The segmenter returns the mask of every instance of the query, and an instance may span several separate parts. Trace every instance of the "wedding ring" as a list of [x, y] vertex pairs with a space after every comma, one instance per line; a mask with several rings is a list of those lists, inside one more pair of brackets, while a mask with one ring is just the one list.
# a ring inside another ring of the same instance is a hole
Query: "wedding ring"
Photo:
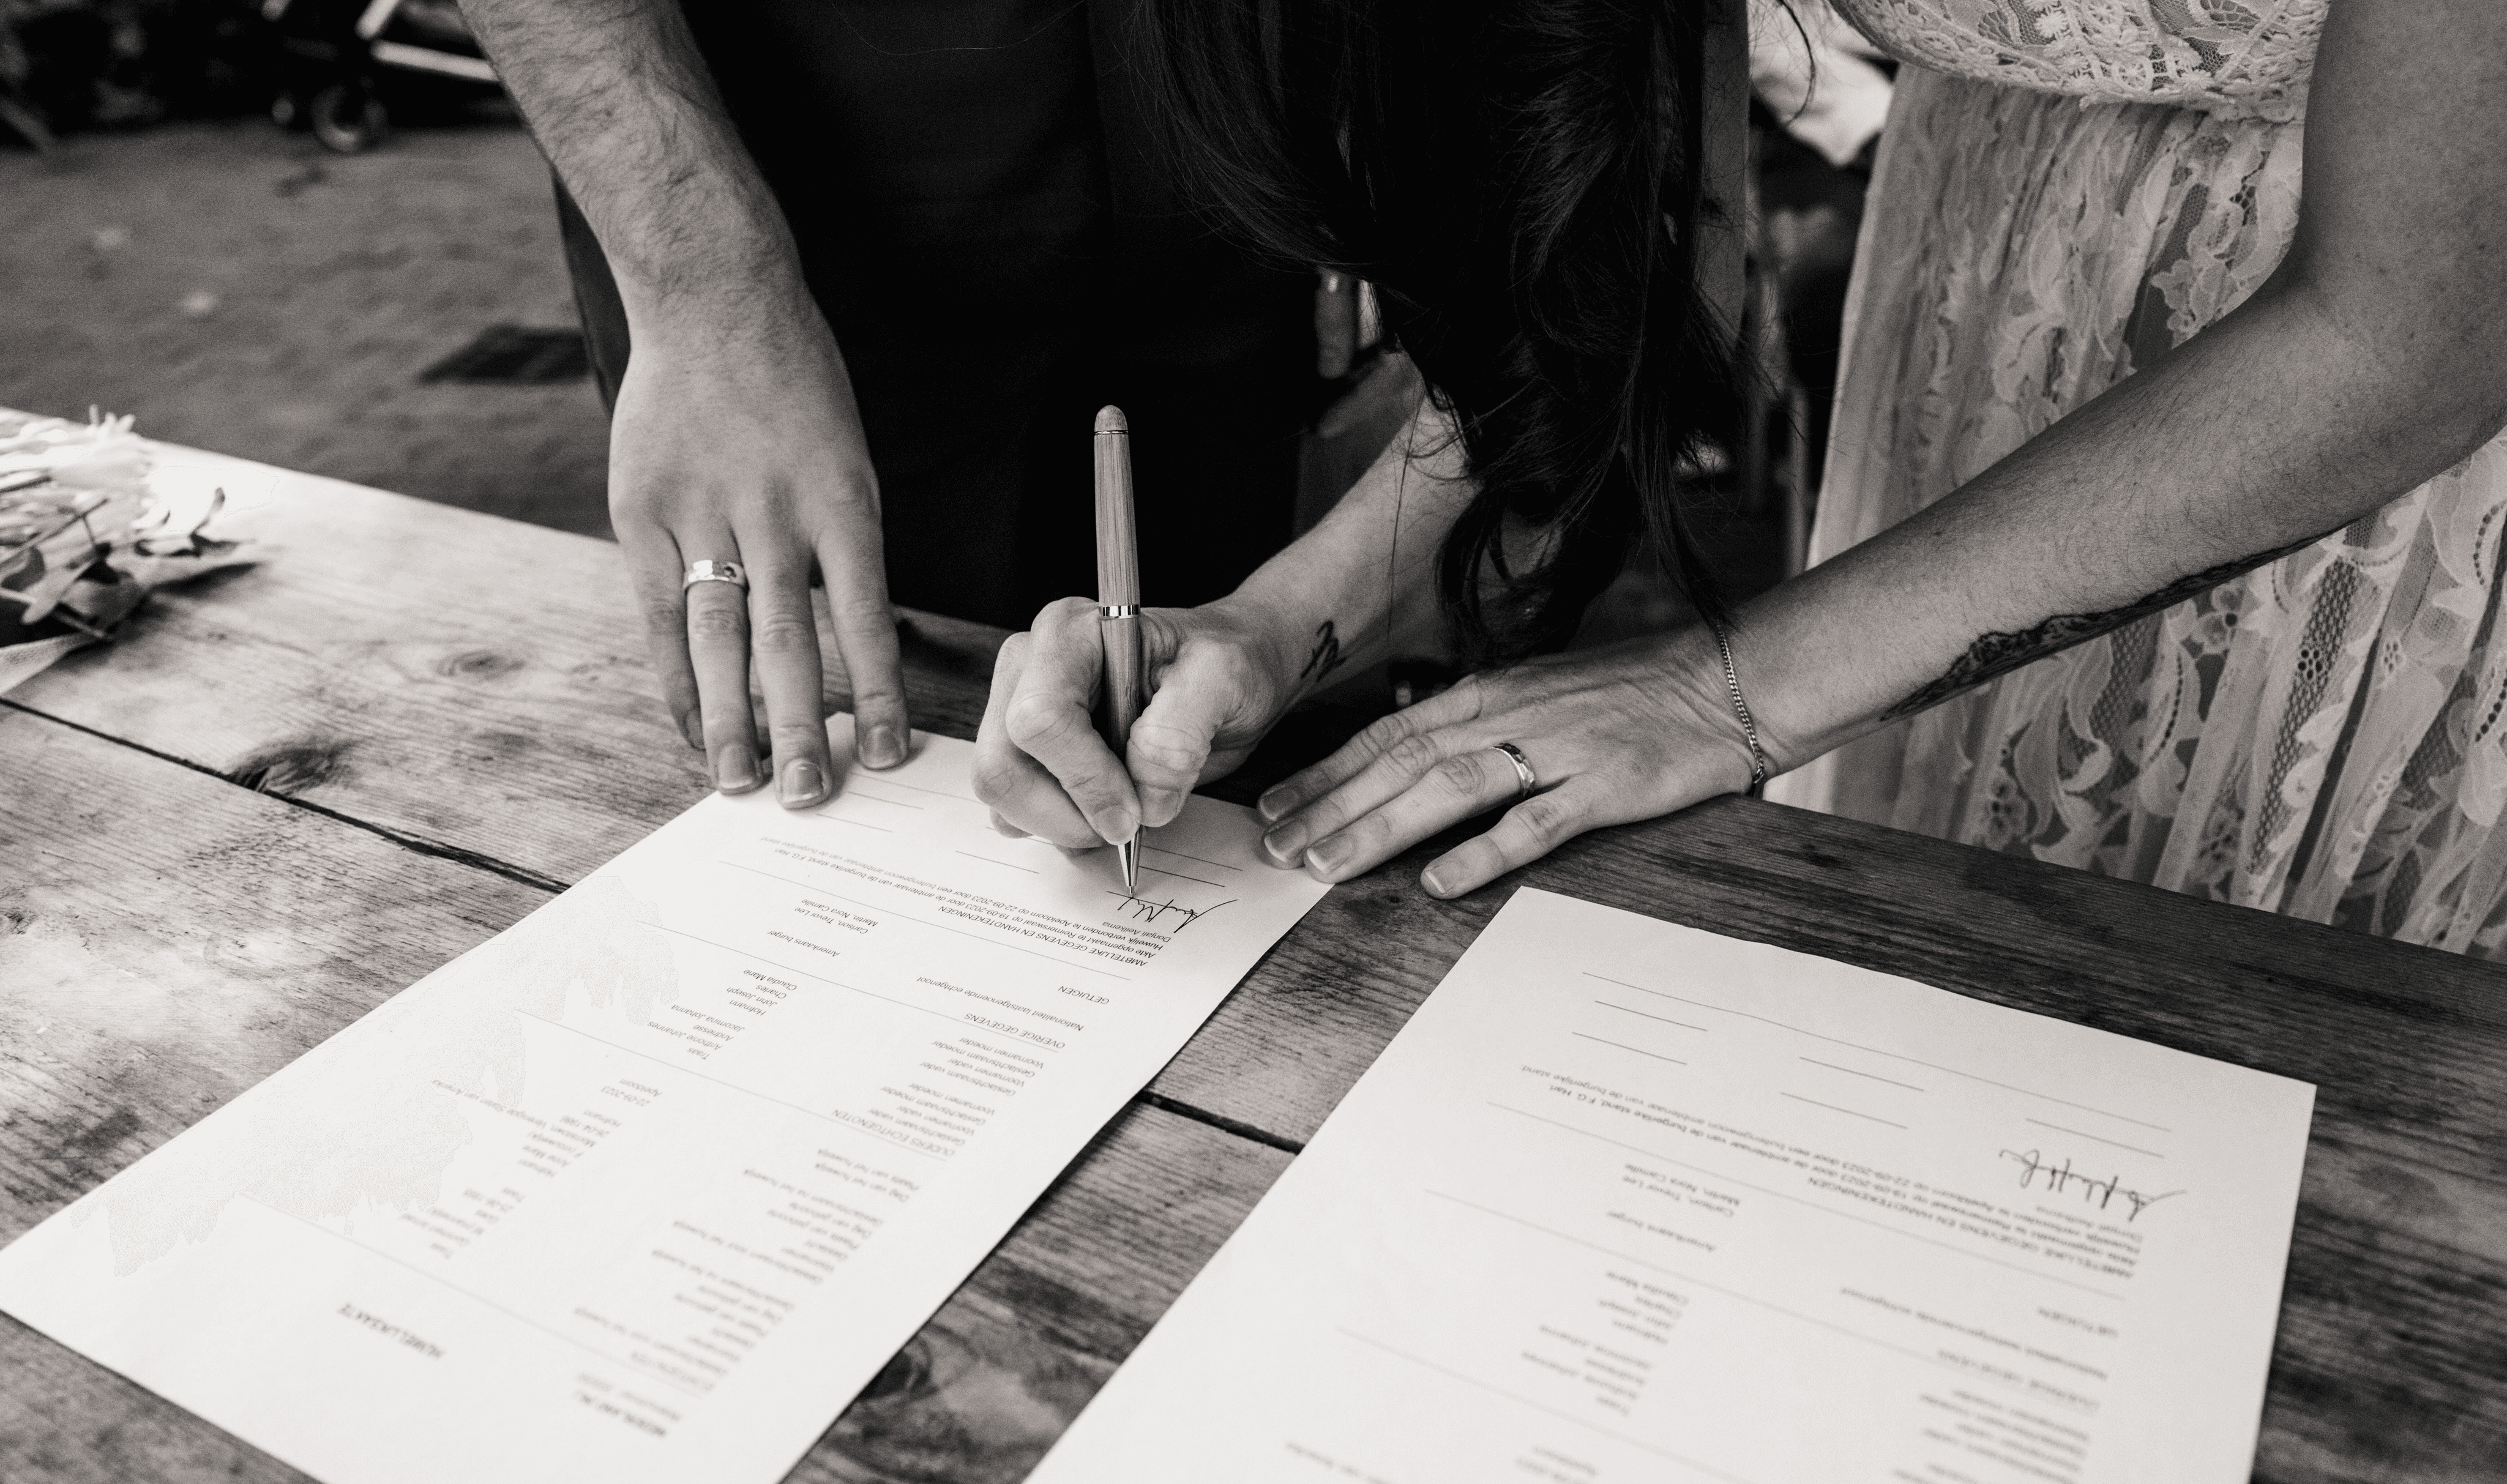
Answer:
[[744, 569], [739, 562], [727, 561], [701, 560], [689, 564], [683, 577], [682, 592], [700, 582], [722, 582], [732, 584], [745, 593], [749, 585]]
[[1492, 749], [1502, 752], [1512, 765], [1518, 779], [1519, 787], [1517, 802], [1530, 797], [1538, 787], [1537, 775], [1522, 750], [1512, 742], [1502, 742], [1492, 744]]

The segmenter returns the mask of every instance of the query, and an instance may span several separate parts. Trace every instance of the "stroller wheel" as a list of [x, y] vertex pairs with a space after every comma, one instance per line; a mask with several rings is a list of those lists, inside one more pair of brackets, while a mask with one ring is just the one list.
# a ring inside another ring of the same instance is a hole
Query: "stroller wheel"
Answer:
[[325, 88], [314, 95], [308, 106], [311, 129], [323, 146], [343, 155], [361, 153], [381, 141], [389, 122], [383, 104], [363, 87], [342, 84]]

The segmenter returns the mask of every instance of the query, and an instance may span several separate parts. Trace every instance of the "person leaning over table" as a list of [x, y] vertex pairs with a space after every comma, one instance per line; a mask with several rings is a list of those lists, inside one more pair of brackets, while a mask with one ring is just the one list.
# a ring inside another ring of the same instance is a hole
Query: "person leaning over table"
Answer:
[[596, 368], [612, 406], [610, 503], [670, 709], [727, 793], [765, 783], [748, 682], [762, 688], [779, 797], [792, 808], [818, 804], [831, 786], [810, 585], [822, 573], [867, 765], [902, 762], [909, 728], [890, 600], [1007, 627], [1092, 576], [1088, 430], [1097, 406], [1117, 399], [1137, 409], [1141, 540], [1154, 599], [1187, 604], [1220, 597], [1291, 535], [1296, 435], [1317, 387], [1315, 274], [1256, 265], [1182, 208], [1153, 149], [1118, 44], [1125, 0], [465, 0], [465, 11], [562, 181], [560, 214]]
[[[1260, 800], [1272, 857], [1342, 881], [1461, 819], [1507, 805], [1497, 825], [1431, 861], [1421, 884], [1439, 897], [1467, 891], [1583, 832], [1739, 790], [1981, 686], [2057, 697], [2060, 731], [1964, 761], [1979, 777], [2037, 767], [2059, 792], [2140, 738], [2138, 793], [2159, 813], [2191, 777], [2271, 766], [2274, 837], [2371, 860], [2432, 840], [2452, 852], [2429, 913], [2357, 909], [2361, 893], [2410, 891], [2413, 865], [2299, 902], [2276, 889], [2176, 886], [2489, 954], [2507, 920], [2507, 698], [2498, 568], [2507, 509], [2507, 7], [2482, 0], [2292, 0], [2240, 7], [2058, 0], [2065, 21], [2022, 45], [1980, 32], [1944, 0], [1839, 4], [1902, 57], [1981, 79], [1908, 78], [1881, 149], [1865, 262], [1923, 265], [1875, 292], [1944, 296], [1875, 305], [1860, 280], [1827, 499], [1857, 511], [1858, 440], [1887, 432], [1925, 498], [1794, 580], [1686, 630], [1577, 654], [1547, 654], [1639, 531], [1681, 544], [1674, 472], [1725, 373], [1680, 244], [1701, 97], [1738, 49], [1714, 43], [1703, 5], [1483, 0], [1426, 13], [1394, 3], [1158, 0], [1157, 78], [1205, 193], [1252, 241], [1371, 278], [1434, 399], [1332, 517], [1217, 603], [1147, 613], [1156, 693], [1119, 768], [1084, 722], [1098, 653], [1085, 603], [1054, 604], [1005, 648], [983, 724], [978, 786], [1002, 824], [1076, 848], [1170, 818], [1195, 781], [1225, 772], [1334, 659], [1361, 663], [1441, 615], [1499, 664], [1384, 721]], [[2105, 695], [2129, 638], [2184, 656], [2174, 691]], [[2044, 821], [2033, 835], [1958, 837], [2154, 880], [2156, 857], [2069, 857]], [[1901, 802], [1974, 784], [1940, 755], [1899, 780]], [[2234, 811], [2182, 823], [2196, 851], [2248, 823]], [[2185, 106], [2088, 104], [2061, 91], [2180, 96]], [[1972, 344], [2017, 345], [2008, 357], [1943, 362]]]

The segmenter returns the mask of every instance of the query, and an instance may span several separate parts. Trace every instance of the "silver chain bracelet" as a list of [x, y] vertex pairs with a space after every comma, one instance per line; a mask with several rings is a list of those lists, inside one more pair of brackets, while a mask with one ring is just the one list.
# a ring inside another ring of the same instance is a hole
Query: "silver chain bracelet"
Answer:
[[1762, 797], [1764, 784], [1769, 775], [1769, 761], [1762, 747], [1755, 722], [1745, 699], [1725, 629], [1721, 623], [1709, 618], [1707, 623], [1717, 641], [1732, 707], [1738, 718], [1750, 750], [1752, 761], [1752, 775], [1746, 793], [1753, 798]]

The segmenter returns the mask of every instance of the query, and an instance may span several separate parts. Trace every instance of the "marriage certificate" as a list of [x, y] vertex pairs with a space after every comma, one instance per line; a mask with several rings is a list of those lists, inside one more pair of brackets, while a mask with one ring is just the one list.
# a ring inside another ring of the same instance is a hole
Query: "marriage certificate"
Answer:
[[2248, 1477], [2312, 1103], [2312, 1087], [1833, 962], [1525, 888], [1509, 901], [1241, 1227], [1049, 1455], [1032, 1484], [1227, 1484], [1721, 1481], [1730, 1484], [2226, 1484]]
[[1126, 892], [1111, 851], [1082, 856], [996, 833], [968, 786], [969, 744], [921, 737], [912, 762], [890, 773], [853, 771], [826, 807], [788, 814], [764, 794], [706, 800], [514, 926], [394, 998], [0, 1250], [0, 1309], [331, 1484], [775, 1480], [781, 1474], [1324, 888], [1259, 862], [1251, 813], [1201, 798], [1146, 842], [1138, 892]]

